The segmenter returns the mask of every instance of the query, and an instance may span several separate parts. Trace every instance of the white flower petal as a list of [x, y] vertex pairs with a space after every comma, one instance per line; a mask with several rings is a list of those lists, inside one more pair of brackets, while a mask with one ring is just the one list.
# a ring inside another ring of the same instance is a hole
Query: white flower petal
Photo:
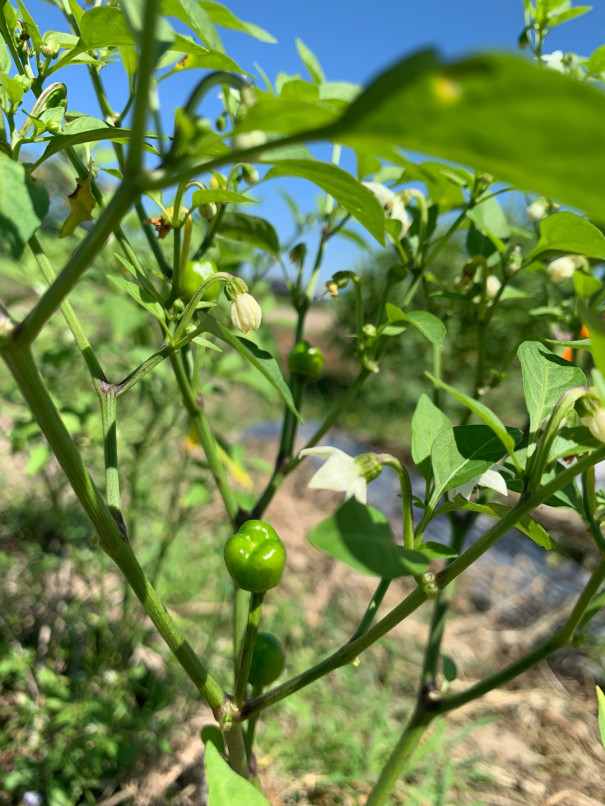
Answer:
[[476, 484], [476, 478], [455, 487], [448, 491], [447, 495], [453, 500], [458, 494], [467, 499], [469, 499]]
[[508, 489], [504, 479], [497, 470], [489, 469], [479, 476], [476, 482], [478, 485], [489, 488], [499, 493], [505, 497], [508, 493]]
[[353, 497], [355, 497], [358, 502], [362, 504], [367, 504], [367, 483], [365, 479], [359, 476], [347, 492], [347, 500]]
[[336, 455], [344, 456], [350, 458], [348, 454], [341, 450], [330, 446], [319, 446], [301, 450], [298, 457], [313, 456], [323, 459], [329, 459], [331, 456]]

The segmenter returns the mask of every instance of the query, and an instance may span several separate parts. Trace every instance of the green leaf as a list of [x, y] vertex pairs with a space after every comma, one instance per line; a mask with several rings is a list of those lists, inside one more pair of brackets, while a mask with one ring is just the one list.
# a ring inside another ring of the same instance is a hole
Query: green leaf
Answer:
[[407, 550], [395, 544], [386, 518], [377, 510], [351, 499], [343, 504], [338, 510], [311, 530], [308, 535], [309, 542], [317, 548], [363, 573], [389, 579], [422, 573], [429, 565], [428, 559], [419, 552]]
[[144, 273], [142, 272], [121, 255], [117, 253], [114, 253], [114, 257], [119, 260], [126, 269], [138, 282], [142, 286], [149, 296], [159, 303], [161, 303], [162, 299], [153, 285]]
[[223, 53], [224, 49], [219, 36], [209, 14], [203, 5], [193, 0], [161, 0], [161, 11], [163, 15], [176, 17], [198, 35], [201, 40], [211, 49]]
[[[487, 470], [504, 455], [506, 451], [501, 440], [490, 427], [483, 425], [463, 425], [442, 431], [434, 441], [431, 453], [431, 460], [435, 481], [435, 488], [431, 499], [434, 503], [448, 490], [467, 482], [480, 475]], [[521, 438], [522, 432], [517, 429], [507, 429], [516, 441]]]
[[304, 100], [265, 95], [247, 110], [245, 117], [238, 121], [234, 130], [234, 134], [255, 130], [259, 130], [289, 135], [313, 130], [311, 139], [322, 139], [324, 135], [323, 127], [335, 121], [346, 106], [343, 102], [332, 100]]
[[296, 41], [296, 45], [298, 53], [302, 61], [312, 78], [314, 83], [319, 85], [325, 82], [325, 76], [318, 60], [314, 53], [307, 47], [301, 39], [297, 38]]
[[586, 65], [587, 68], [590, 72], [598, 74], [605, 71], [605, 45], [602, 45], [595, 50], [590, 56]]
[[458, 674], [456, 665], [452, 658], [447, 655], [443, 654], [442, 657], [442, 661], [443, 673], [445, 678], [448, 682], [452, 682], [456, 679]]
[[128, 142], [130, 135], [130, 128], [115, 128], [98, 119], [86, 116], [82, 116], [67, 124], [63, 132], [52, 137], [44, 152], [34, 165], [34, 169], [55, 154], [67, 148], [85, 143], [98, 142], [103, 140]]
[[432, 473], [430, 460], [432, 447], [435, 439], [441, 432], [452, 427], [451, 421], [431, 400], [424, 392], [418, 400], [411, 423], [412, 433], [412, 440], [411, 449], [412, 457], [418, 469], [426, 480], [430, 480]]
[[39, 30], [34, 20], [24, 4], [21, 0], [17, 0], [19, 6], [21, 17], [26, 27], [26, 31], [29, 35], [36, 51], [38, 52], [42, 42], [42, 38]]
[[522, 370], [524, 395], [530, 419], [530, 442], [535, 441], [542, 421], [550, 414], [563, 393], [574, 386], [586, 385], [586, 378], [581, 369], [572, 365], [549, 350], [539, 342], [527, 341], [519, 346], [518, 355]]
[[276, 43], [277, 40], [270, 34], [255, 24], [243, 21], [234, 16], [226, 7], [216, 2], [212, 2], [209, 0], [201, 0], [200, 4], [208, 14], [213, 23], [222, 27], [243, 32], [248, 34], [261, 41], [269, 43]]
[[550, 18], [549, 22], [551, 27], [554, 27], [584, 14], [593, 9], [589, 6], [580, 6], [568, 9]]
[[8, 74], [11, 68], [12, 64], [9, 52], [7, 47], [5, 43], [0, 40], [0, 73]]
[[466, 215], [484, 235], [498, 239], [507, 239], [510, 235], [510, 229], [505, 215], [497, 199], [493, 196], [489, 196], [483, 200], [479, 200], [476, 206], [467, 211]]
[[227, 212], [223, 216], [217, 228], [217, 232], [222, 236], [240, 242], [244, 242], [265, 250], [275, 257], [279, 254], [279, 243], [276, 231], [269, 222], [261, 218], [236, 212]]
[[295, 416], [302, 422], [302, 419], [294, 403], [290, 389], [284, 380], [277, 362], [269, 352], [260, 348], [250, 340], [236, 336], [227, 328], [210, 316], [202, 312], [198, 315], [200, 321], [208, 331], [235, 349], [245, 360], [259, 371], [271, 384]]
[[[454, 63], [440, 62], [433, 52], [424, 52], [402, 61], [376, 78], [349, 107], [340, 120], [321, 135], [355, 147], [365, 144], [397, 146], [470, 166], [522, 189], [530, 190], [579, 208], [598, 218], [602, 217], [602, 189], [605, 184], [605, 161], [586, 160], [586, 155], [601, 152], [601, 132], [605, 130], [605, 96], [601, 90], [513, 56], [498, 54], [480, 55]], [[553, 124], [553, 108], [565, 126]]]
[[113, 275], [109, 274], [109, 279], [130, 296], [142, 307], [149, 312], [160, 321], [163, 322], [165, 318], [164, 309], [154, 298], [151, 294], [137, 284], [130, 281], [118, 275]]
[[187, 54], [187, 58], [180, 62], [177, 69], [219, 69], [232, 70], [239, 73], [244, 73], [241, 67], [231, 58], [219, 50], [210, 50], [187, 37], [176, 33], [171, 49], [165, 55], [158, 66], [162, 67], [174, 60], [174, 51]]
[[598, 703], [598, 723], [601, 741], [605, 748], [605, 695], [599, 686], [596, 686], [596, 690]]
[[309, 160], [283, 160], [268, 171], [265, 179], [287, 176], [304, 178], [314, 183], [332, 196], [366, 228], [376, 239], [380, 244], [384, 246], [384, 213], [379, 203], [372, 192], [344, 170], [332, 164]]
[[425, 311], [414, 311], [407, 314], [391, 303], [387, 303], [385, 309], [389, 322], [407, 322], [413, 326], [431, 343], [439, 347], [443, 346], [446, 333], [446, 328], [442, 321], [432, 314]]
[[80, 20], [80, 42], [77, 49], [84, 50], [98, 48], [124, 46], [132, 46], [136, 44], [123, 12], [119, 8], [99, 6], [87, 11]]
[[457, 390], [434, 376], [428, 372], [424, 373], [436, 386], [442, 388], [483, 420], [500, 440], [518, 468], [517, 460], [514, 456], [515, 446], [515, 440], [501, 421], [497, 415], [481, 402]]
[[20, 163], [12, 160], [0, 153], [0, 236], [15, 259], [20, 257], [28, 240], [40, 226], [49, 208], [49, 200], [45, 189], [29, 177]]
[[586, 299], [592, 296], [603, 287], [603, 283], [593, 275], [582, 270], [574, 272], [573, 277], [574, 290], [576, 294], [583, 299]]
[[551, 251], [558, 251], [582, 254], [590, 258], [605, 259], [605, 238], [599, 229], [585, 219], [570, 212], [560, 212], [549, 216], [540, 222], [540, 238], [537, 245], [526, 257], [527, 262], [531, 260], [541, 253]]
[[451, 558], [458, 556], [458, 553], [450, 547], [433, 541], [422, 541], [417, 547], [417, 549], [430, 559]]
[[212, 202], [225, 203], [256, 203], [256, 200], [244, 195], [228, 189], [217, 188], [217, 189], [210, 188], [208, 189], [201, 189], [194, 192], [192, 198], [192, 207], [198, 207]]
[[208, 806], [227, 806], [227, 804], [238, 804], [238, 806], [271, 806], [258, 789], [231, 769], [229, 765], [222, 757], [212, 741], [208, 741], [205, 746], [206, 777], [208, 788]]

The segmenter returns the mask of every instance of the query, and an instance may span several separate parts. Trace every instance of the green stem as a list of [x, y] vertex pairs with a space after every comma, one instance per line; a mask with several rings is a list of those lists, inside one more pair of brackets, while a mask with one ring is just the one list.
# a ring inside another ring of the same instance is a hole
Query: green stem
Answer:
[[526, 655], [499, 671], [461, 693], [445, 697], [439, 702], [434, 703], [434, 711], [436, 715], [444, 714], [461, 706], [510, 681], [553, 653], [570, 643], [579, 624], [592, 599], [597, 593], [605, 578], [605, 557], [602, 557], [598, 565], [593, 572], [586, 586], [580, 595], [570, 615], [562, 627], [549, 638]]
[[115, 193], [107, 207], [103, 211], [96, 224], [82, 241], [65, 266], [19, 327], [17, 338], [21, 344], [28, 345], [32, 343], [46, 322], [67, 296], [87, 268], [104, 245], [107, 239], [130, 206], [136, 193], [133, 186], [126, 180], [122, 185], [119, 192]]
[[[331, 655], [316, 665], [258, 698], [243, 704], [241, 715], [242, 720], [270, 706], [336, 669], [353, 661], [362, 652], [382, 637], [426, 601], [428, 597], [422, 589], [418, 588], [364, 634], [342, 646]], [[605, 445], [594, 452], [580, 458], [575, 465], [563, 471], [529, 498], [521, 498], [518, 503], [443, 571], [436, 575], [435, 581], [439, 589], [443, 589], [472, 564], [491, 547], [522, 518], [570, 482], [585, 469], [605, 459]]]
[[156, 58], [156, 29], [159, 12], [159, 0], [146, 0], [143, 6], [143, 22], [139, 47], [139, 56], [134, 105], [128, 151], [125, 169], [125, 179], [139, 177], [143, 163], [143, 149], [147, 115], [150, 105], [150, 93]]
[[401, 776], [411, 756], [434, 716], [420, 707], [417, 707], [401, 736], [389, 759], [383, 769], [367, 801], [365, 806], [383, 806], [388, 803], [388, 799], [397, 781]]
[[89, 474], [76, 447], [51, 399], [28, 348], [16, 342], [5, 343], [2, 347], [2, 355], [35, 419], [38, 423], [59, 463], [66, 474], [75, 493], [95, 528], [101, 547], [119, 567], [173, 654], [210, 706], [218, 720], [222, 715], [227, 703], [226, 695], [187, 642], [183, 639], [156, 592], [145, 575], [127, 539], [121, 532]]
[[252, 661], [254, 647], [258, 633], [264, 597], [265, 593], [259, 593], [253, 592], [250, 597], [249, 611], [245, 636], [241, 653], [240, 664], [236, 680], [233, 703], [236, 707], [240, 707], [244, 698]]
[[357, 629], [353, 635], [351, 641], [355, 640], [362, 635], [367, 632], [372, 623], [392, 580], [383, 577], [379, 582], [377, 587], [369, 603]]
[[[69, 301], [64, 299], [60, 306], [61, 312], [85, 361], [93, 381], [97, 382], [106, 380], [105, 375], [77, 317]], [[56, 280], [56, 273], [42, 246], [39, 241], [37, 235], [33, 235], [28, 243], [44, 278], [49, 286]]]
[[106, 499], [109, 510], [122, 529], [124, 522], [121, 509], [119, 475], [118, 468], [117, 427], [117, 418], [116, 391], [114, 387], [108, 384], [103, 384], [101, 391], [101, 404], [104, 439], [105, 472], [106, 484]]
[[216, 484], [233, 527], [237, 528], [237, 517], [239, 508], [223, 465], [219, 457], [216, 442], [203, 409], [198, 403], [192, 391], [181, 357], [173, 353], [170, 358], [184, 404], [193, 422]]

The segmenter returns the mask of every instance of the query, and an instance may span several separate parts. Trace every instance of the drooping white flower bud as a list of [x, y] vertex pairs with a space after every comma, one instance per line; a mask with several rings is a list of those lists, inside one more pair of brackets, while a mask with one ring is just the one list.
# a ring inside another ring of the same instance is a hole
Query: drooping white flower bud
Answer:
[[556, 259], [550, 262], [547, 268], [547, 272], [550, 280], [554, 283], [559, 283], [571, 278], [581, 262], [577, 257], [567, 255]]
[[491, 300], [495, 299], [501, 287], [501, 281], [494, 275], [488, 275], [486, 282], [486, 287], [485, 291], [487, 299]]
[[231, 320], [234, 327], [241, 332], [245, 334], [251, 330], [257, 330], [260, 326], [262, 318], [262, 311], [260, 306], [253, 296], [249, 294], [247, 285], [243, 279], [234, 277], [225, 284], [225, 293], [227, 297], [231, 302]]
[[382, 184], [374, 182], [363, 182], [364, 186], [368, 188], [374, 195], [388, 217], [401, 222], [401, 227], [399, 235], [399, 239], [403, 238], [407, 233], [411, 225], [411, 220], [408, 215], [401, 197]]
[[591, 415], [583, 417], [580, 420], [582, 424], [588, 427], [592, 435], [598, 440], [605, 443], [605, 408], [599, 406]]

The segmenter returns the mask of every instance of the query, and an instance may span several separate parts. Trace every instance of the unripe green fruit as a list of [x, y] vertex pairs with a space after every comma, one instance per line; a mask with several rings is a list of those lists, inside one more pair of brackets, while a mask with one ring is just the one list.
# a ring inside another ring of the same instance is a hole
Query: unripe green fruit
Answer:
[[324, 364], [324, 355], [320, 349], [311, 345], [306, 341], [300, 341], [293, 348], [288, 358], [288, 365], [291, 373], [299, 375], [308, 380], [316, 378], [320, 373]]
[[[180, 296], [183, 301], [188, 302], [193, 296], [202, 283], [217, 272], [216, 264], [210, 260], [204, 260], [202, 261], [191, 261], [186, 263], [184, 269], [181, 284]], [[222, 284], [217, 281], [209, 286], [202, 296], [203, 301], [216, 301], [220, 295]]]
[[257, 636], [254, 648], [248, 681], [253, 687], [262, 687], [270, 685], [280, 676], [283, 671], [285, 663], [285, 656], [281, 645], [273, 635], [261, 632]]
[[261, 520], [249, 520], [225, 543], [224, 558], [228, 571], [240, 588], [251, 592], [262, 593], [278, 585], [282, 577], [286, 559], [286, 549], [273, 527]]

